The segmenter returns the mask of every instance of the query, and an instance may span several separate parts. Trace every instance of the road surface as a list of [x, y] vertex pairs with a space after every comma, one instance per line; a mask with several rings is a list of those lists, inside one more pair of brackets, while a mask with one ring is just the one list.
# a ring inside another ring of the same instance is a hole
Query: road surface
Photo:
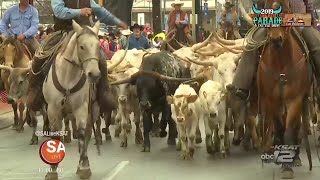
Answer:
[[[175, 149], [175, 147], [169, 147], [166, 143], [166, 139], [154, 138], [151, 139], [151, 153], [140, 153], [141, 145], [135, 145], [132, 132], [126, 149], [120, 147], [119, 139], [113, 138], [112, 142], [103, 142], [101, 149], [101, 156], [98, 156], [96, 148], [91, 140], [88, 152], [92, 173], [91, 180], [193, 180], [197, 179], [208, 180], [276, 180], [280, 179], [280, 168], [272, 164], [267, 164], [262, 168], [261, 162], [259, 154], [252, 151], [246, 152], [239, 147], [232, 146], [231, 151], [231, 155], [226, 159], [221, 159], [207, 154], [204, 143], [197, 146], [194, 158], [194, 160], [181, 160], [179, 153]], [[31, 180], [44, 179], [46, 165], [41, 160], [39, 156], [39, 145], [28, 145], [31, 135], [31, 128], [26, 125], [24, 133], [18, 133], [10, 128], [7, 128], [0, 131], [0, 180]], [[77, 141], [73, 140], [71, 144], [66, 144], [66, 156], [60, 165], [62, 172], [59, 176], [61, 180], [77, 180], [78, 176], [75, 174], [79, 158], [77, 145]], [[315, 145], [312, 143], [313, 158], [314, 169], [309, 173], [305, 153], [301, 156], [303, 165], [304, 166], [295, 168], [295, 180], [320, 180], [320, 164], [315, 152]], [[39, 144], [42, 142], [47, 138], [39, 138]], [[312, 135], [310, 141], [314, 140]]]

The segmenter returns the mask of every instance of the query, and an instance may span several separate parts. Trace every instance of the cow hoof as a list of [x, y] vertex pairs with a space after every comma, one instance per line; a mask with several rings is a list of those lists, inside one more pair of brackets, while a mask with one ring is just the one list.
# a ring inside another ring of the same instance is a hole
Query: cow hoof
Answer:
[[25, 132], [24, 131], [24, 127], [21, 127], [15, 130], [19, 133]]
[[168, 145], [176, 145], [176, 140], [174, 139], [168, 139], [167, 142]]
[[315, 112], [312, 118], [312, 123], [315, 124], [317, 123], [317, 114]]
[[116, 128], [114, 137], [119, 138], [120, 136], [121, 130], [117, 130]]
[[281, 178], [284, 179], [294, 179], [294, 173], [292, 169], [290, 168], [284, 168], [282, 172], [281, 173]]
[[96, 138], [96, 143], [95, 141], [94, 145], [102, 145], [102, 138], [98, 138], [97, 140]]
[[37, 136], [33, 136], [31, 140], [30, 141], [29, 145], [37, 145], [38, 143], [38, 137]]
[[135, 138], [135, 144], [142, 144], [143, 142], [143, 138], [140, 136], [141, 137], [137, 136]]
[[318, 121], [317, 126], [317, 131], [320, 131], [320, 123]]
[[110, 135], [105, 135], [106, 142], [107, 141], [112, 141], [112, 139]]
[[[73, 138], [74, 139], [78, 139], [78, 131], [77, 130], [73, 130], [72, 134]], [[69, 132], [68, 131], [68, 133], [69, 133]]]
[[141, 152], [150, 152], [150, 147], [148, 146], [143, 146], [143, 148]]
[[17, 130], [18, 129], [18, 125], [16, 124], [15, 123], [12, 127], [13, 130]]
[[165, 131], [160, 131], [160, 137], [162, 138], [167, 136], [167, 132]]
[[78, 174], [81, 180], [82, 179], [89, 179], [90, 178], [92, 174], [90, 168], [86, 169], [79, 169], [78, 167], [76, 174]]
[[184, 151], [183, 153], [182, 151], [181, 158], [184, 160], [188, 160], [192, 157], [190, 157], [190, 153], [186, 151]]
[[224, 159], [228, 156], [227, 155], [226, 151], [221, 151], [220, 154], [220, 159]]
[[250, 147], [250, 142], [246, 141], [244, 141], [242, 145], [244, 150], [247, 151], [249, 151]]
[[196, 144], [198, 144], [202, 143], [202, 138], [200, 137], [196, 137]]
[[193, 148], [189, 148], [189, 157], [192, 159], [194, 155], [195, 149]]
[[123, 140], [120, 144], [120, 147], [127, 147], [127, 140]]
[[299, 156], [295, 157], [295, 158], [293, 162], [294, 165], [297, 166], [302, 166], [302, 164], [301, 160]]
[[58, 180], [58, 173], [56, 172], [48, 172], [45, 177], [45, 180]]
[[241, 142], [241, 140], [239, 139], [233, 139], [232, 144], [236, 146], [239, 146]]
[[319, 146], [320, 144], [320, 137], [319, 135], [318, 140]]
[[157, 132], [151, 132], [151, 136], [154, 137], [160, 137], [160, 132], [159, 131]]

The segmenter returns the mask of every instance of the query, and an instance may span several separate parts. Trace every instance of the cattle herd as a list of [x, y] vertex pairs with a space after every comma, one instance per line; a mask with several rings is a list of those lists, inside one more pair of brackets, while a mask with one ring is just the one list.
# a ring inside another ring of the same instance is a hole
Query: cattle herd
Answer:
[[[107, 141], [112, 139], [109, 129], [110, 124], [116, 125], [114, 137], [120, 137], [120, 147], [128, 147], [128, 136], [132, 128], [132, 118], [135, 125], [135, 144], [143, 144], [143, 152], [151, 151], [150, 142], [150, 135], [160, 137], [168, 137], [167, 144], [176, 145], [177, 150], [181, 150], [181, 158], [186, 159], [192, 159], [195, 152], [195, 144], [202, 143], [201, 132], [199, 126], [200, 122], [204, 124], [205, 141], [207, 152], [211, 154], [219, 153], [223, 158], [228, 155], [230, 148], [229, 135], [230, 131], [234, 131], [232, 143], [237, 146], [242, 142], [247, 149], [250, 147], [258, 149], [261, 141], [256, 129], [256, 122], [246, 117], [244, 122], [231, 107], [236, 105], [229, 98], [235, 95], [228, 85], [232, 83], [236, 68], [240, 60], [243, 47], [246, 46], [246, 39], [230, 40], [221, 39], [214, 30], [211, 35], [203, 42], [196, 44], [191, 47], [182, 47], [174, 52], [160, 51], [156, 49], [140, 50], [121, 50], [115, 53], [111, 60], [107, 62], [108, 78], [113, 96], [117, 99], [117, 109], [108, 113], [100, 113], [101, 117], [95, 123], [96, 145], [102, 144], [102, 131]], [[28, 69], [17, 69], [1, 65], [0, 68], [10, 72], [9, 82], [11, 91], [9, 93], [11, 97], [16, 97], [14, 101], [25, 100], [27, 95], [28, 79]], [[65, 130], [70, 131], [69, 120], [72, 122], [73, 138], [77, 139], [78, 133], [73, 116], [65, 115]], [[30, 144], [37, 144], [39, 139], [35, 136], [36, 124], [34, 128]], [[71, 133], [64, 137], [64, 143], [71, 142]], [[47, 129], [48, 121], [45, 117], [44, 129]], [[101, 120], [104, 120], [106, 126], [101, 129]]]

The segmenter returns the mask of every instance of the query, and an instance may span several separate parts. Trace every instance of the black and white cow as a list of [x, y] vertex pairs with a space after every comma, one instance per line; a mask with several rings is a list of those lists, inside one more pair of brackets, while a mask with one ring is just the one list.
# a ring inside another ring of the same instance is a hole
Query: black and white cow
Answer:
[[162, 113], [162, 117], [160, 123], [160, 137], [166, 137], [167, 133], [165, 130], [169, 123], [169, 132], [168, 141], [167, 141], [169, 145], [175, 145], [176, 141], [177, 133], [175, 122], [171, 119], [171, 108], [167, 102], [166, 97], [174, 94], [175, 90], [177, 89], [181, 82], [185, 81], [190, 80], [190, 73], [188, 69], [183, 68], [182, 64], [167, 52], [158, 52], [144, 57], [139, 71], [135, 74], [128, 78], [114, 82], [110, 83], [112, 85], [127, 83], [135, 84], [136, 85], [139, 102], [143, 119], [143, 125], [144, 133], [143, 131], [144, 141], [143, 152], [150, 152], [150, 145], [149, 132], [151, 131], [153, 123], [152, 120], [152, 113]]

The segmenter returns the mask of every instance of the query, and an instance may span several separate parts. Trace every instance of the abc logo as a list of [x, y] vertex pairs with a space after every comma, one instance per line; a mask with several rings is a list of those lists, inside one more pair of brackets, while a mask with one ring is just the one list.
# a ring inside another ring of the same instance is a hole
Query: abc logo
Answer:
[[65, 147], [61, 141], [54, 139], [50, 139], [52, 140], [47, 140], [41, 144], [39, 151], [41, 160], [47, 164], [52, 165], [56, 165], [58, 164], [64, 159], [65, 155]]

